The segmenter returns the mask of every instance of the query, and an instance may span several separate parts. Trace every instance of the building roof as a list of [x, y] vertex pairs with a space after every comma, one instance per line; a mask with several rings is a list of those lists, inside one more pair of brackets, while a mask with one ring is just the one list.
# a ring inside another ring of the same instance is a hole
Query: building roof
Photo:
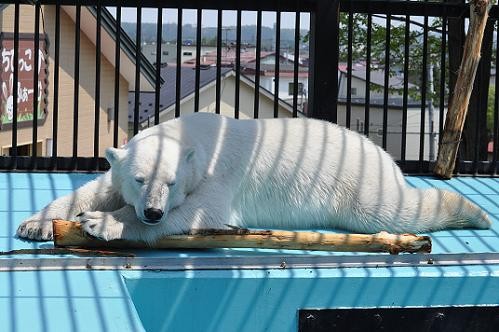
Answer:
[[[237, 50], [235, 46], [233, 47], [223, 47], [221, 50], [221, 60], [222, 66], [229, 66], [231, 67], [235, 65], [236, 61]], [[256, 48], [241, 48], [240, 59], [241, 64], [245, 64], [252, 61], [255, 61], [256, 57]], [[217, 60], [217, 51], [207, 52], [207, 53], [200, 56], [200, 63], [206, 65], [215, 65]], [[196, 60], [197, 59], [193, 58], [184, 62], [185, 65], [190, 65], [195, 66]], [[261, 51], [261, 58], [266, 57], [274, 52], [269, 52]]]
[[[257, 64], [256, 61], [256, 51], [255, 47], [250, 49], [242, 49], [240, 59], [242, 70], [245, 73], [253, 75]], [[222, 67], [234, 67], [235, 65], [237, 52], [235, 47], [231, 47], [229, 48], [222, 48], [221, 57], [221, 63]], [[280, 72], [282, 77], [289, 77], [288, 73], [294, 73], [294, 63], [292, 58], [287, 54], [284, 55], [280, 54], [281, 61], [279, 66]], [[200, 65], [216, 65], [217, 57], [217, 52], [213, 51], [200, 56]], [[260, 63], [260, 70], [262, 75], [275, 75], [275, 64]], [[299, 77], [308, 76], [308, 67], [301, 64], [298, 67]], [[271, 57], [275, 57], [276, 52], [261, 51], [260, 55], [262, 60]], [[184, 61], [184, 65], [195, 66], [196, 58]]]
[[[160, 90], [160, 111], [161, 111], [175, 104], [176, 100], [176, 73], [177, 67], [173, 65], [167, 65], [161, 69], [161, 76], [167, 83], [162, 86]], [[195, 75], [196, 71], [193, 67], [181, 66], [181, 78], [180, 99], [187, 97], [195, 92]], [[154, 115], [155, 105], [155, 92], [140, 92], [139, 115], [139, 122], [143, 122]], [[200, 88], [216, 80], [216, 67], [207, 67], [200, 70]], [[129, 93], [128, 110], [128, 120], [133, 123], [134, 106], [135, 98], [134, 93]], [[230, 68], [221, 68], [221, 76], [223, 77], [233, 69]]]
[[[130, 37], [123, 28], [120, 28], [120, 46], [121, 50], [135, 67], [136, 62], [137, 48], [134, 41]], [[151, 87], [156, 85], [156, 70], [152, 63], [148, 60], [142, 52], [140, 52], [140, 71], [143, 77], [147, 80]], [[116, 21], [113, 16], [105, 7], [101, 7], [102, 28], [107, 32], [114, 42], [116, 42], [117, 31], [116, 26]], [[85, 7], [95, 20], [97, 19], [97, 6], [87, 6]], [[64, 6], [63, 9], [73, 20], [74, 18], [73, 7]], [[95, 33], [89, 33], [82, 25], [81, 30], [86, 33], [91, 40], [94, 41]], [[11, 4], [0, 4], [0, 12], [4, 10], [4, 9]], [[132, 85], [136, 82], [128, 78], [129, 83]], [[114, 57], [111, 57], [110, 61], [114, 66]], [[160, 78], [160, 85], [165, 82]], [[96, 27], [93, 27], [93, 31], [95, 32]], [[100, 50], [104, 52], [104, 47]], [[86, 15], [83, 12], [82, 15]]]
[[[381, 87], [384, 87], [385, 77], [385, 70], [377, 68], [372, 68], [370, 71], [370, 82]], [[367, 77], [367, 70], [364, 63], [354, 63], [352, 67], [352, 77], [365, 81]], [[393, 109], [403, 109], [403, 97], [397, 92], [389, 94], [387, 102], [388, 106]], [[400, 92], [404, 86], [404, 77], [399, 75], [389, 77], [389, 87]], [[384, 97], [379, 97], [371, 96], [369, 105], [375, 107], [383, 107], [385, 102]], [[421, 101], [408, 96], [407, 105], [408, 108], [421, 108]], [[341, 72], [340, 81], [345, 80], [348, 73], [348, 68], [346, 64], [340, 63], [338, 67], [340, 74]], [[356, 97], [352, 96], [351, 101], [352, 105], [365, 105], [365, 97]], [[343, 94], [338, 97], [338, 104], [347, 104], [346, 94]], [[414, 88], [418, 86], [411, 83], [408, 83], [408, 88]]]
[[[377, 85], [384, 86], [385, 74], [384, 69], [375, 68], [371, 68], [370, 73], [370, 82]], [[354, 77], [366, 81], [367, 75], [367, 69], [364, 63], [355, 63], [352, 67], [352, 77]], [[389, 84], [390, 88], [399, 89], [403, 89], [404, 77], [399, 75], [395, 76], [389, 76]], [[348, 66], [342, 62], [338, 67], [340, 72], [346, 76], [348, 73]], [[407, 83], [409, 88], [414, 88], [417, 86], [411, 83]]]
[[[120, 47], [122, 51], [135, 67], [137, 48], [135, 43], [125, 31], [122, 27], [120, 30]], [[116, 21], [113, 16], [105, 7], [101, 7], [102, 28], [110, 35], [112, 39], [116, 42], [117, 31], [116, 26]], [[156, 79], [154, 66], [145, 56], [142, 52], [140, 52], [141, 72], [142, 76], [147, 80], [151, 87], [155, 85]], [[97, 6], [87, 6], [85, 7], [95, 20], [97, 16]], [[71, 7], [63, 7], [69, 16], [73, 18]], [[0, 4], [0, 12], [4, 9], [11, 4]], [[95, 36], [95, 33], [89, 33], [89, 37], [92, 41]], [[136, 81], [128, 79], [128, 80], [132, 87]], [[112, 59], [108, 59], [114, 66], [114, 56]], [[160, 85], [165, 81], [160, 78]], [[85, 31], [82, 26], [82, 31], [86, 32], [88, 31]]]
[[[139, 52], [141, 77], [139, 90], [144, 91], [153, 91], [156, 79], [155, 72], [155, 68], [140, 51], [137, 50], [135, 43], [121, 27], [119, 33], [120, 49], [121, 51], [119, 68], [121, 74], [129, 84], [130, 90], [135, 90], [135, 78], [136, 56], [137, 52]], [[101, 18], [101, 54], [115, 67], [115, 46], [117, 34], [116, 21], [111, 13], [106, 9], [102, 7]], [[94, 45], [96, 44], [96, 33], [97, 29], [96, 25], [97, 9], [93, 6], [84, 6], [81, 12], [81, 30]], [[72, 6], [63, 6], [62, 8], [67, 15], [74, 21], [76, 20], [76, 7]], [[165, 82], [160, 79], [160, 84]]]
[[[281, 58], [281, 63], [289, 63], [293, 64], [295, 56], [294, 57], [294, 52], [284, 51], [283, 53], [282, 49], [279, 54], [280, 60]], [[298, 63], [300, 67], [308, 67], [309, 57], [308, 59], [309, 54], [308, 52], [304, 53], [300, 52], [298, 59]], [[261, 57], [262, 60], [269, 57], [274, 58], [275, 58], [276, 51], [271, 51], [273, 52], [262, 52]], [[255, 60], [252, 61], [256, 61], [256, 58]]]
[[[279, 77], [293, 77], [294, 73], [294, 65], [291, 61], [290, 63], [279, 63]], [[275, 76], [275, 64], [270, 64], [260, 63], [260, 71], [262, 75], [267, 76]], [[249, 73], [254, 74], [256, 69], [256, 62], [250, 62], [242, 65], [242, 69], [245, 73]], [[309, 69], [308, 67], [302, 66], [298, 66], [298, 71], [299, 77], [308, 77]]]
[[[160, 112], [172, 107], [176, 101], [175, 90], [176, 80], [176, 71], [177, 67], [174, 65], [167, 65], [161, 69], [161, 74], [167, 83], [162, 86], [160, 92]], [[155, 105], [155, 92], [141, 92], [139, 106], [139, 123], [145, 122], [148, 119], [154, 117]], [[180, 98], [181, 100], [194, 94], [195, 90], [195, 68], [187, 66], [181, 66], [181, 89]], [[200, 70], [200, 88], [207, 86], [216, 80], [216, 66], [208, 66]], [[128, 121], [133, 123], [135, 95], [129, 92], [128, 109]], [[221, 67], [221, 79], [234, 75], [233, 68]], [[291, 112], [294, 107], [279, 97], [278, 103], [284, 108]], [[254, 81], [244, 75], [240, 75], [240, 81], [250, 86], [254, 86]], [[259, 90], [261, 94], [270, 98], [274, 96], [271, 92], [262, 87]]]

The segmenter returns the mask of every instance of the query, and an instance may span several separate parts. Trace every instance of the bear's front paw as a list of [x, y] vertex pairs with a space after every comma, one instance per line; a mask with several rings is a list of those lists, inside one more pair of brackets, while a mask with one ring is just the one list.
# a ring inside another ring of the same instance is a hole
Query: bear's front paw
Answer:
[[92, 236], [108, 241], [122, 238], [124, 228], [124, 224], [115, 218], [111, 212], [105, 212], [96, 211], [92, 212], [84, 212], [77, 216], [82, 226], [83, 230]]
[[53, 239], [53, 233], [52, 220], [36, 220], [30, 219], [32, 220], [27, 220], [22, 223], [17, 229], [16, 234], [18, 237], [32, 240], [43, 241], [48, 241]]

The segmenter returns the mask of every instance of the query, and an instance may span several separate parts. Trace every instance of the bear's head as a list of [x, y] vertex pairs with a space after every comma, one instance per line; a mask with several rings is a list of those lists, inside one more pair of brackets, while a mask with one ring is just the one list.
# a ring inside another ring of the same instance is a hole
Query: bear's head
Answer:
[[189, 193], [193, 191], [201, 178], [199, 167], [196, 167], [196, 155], [194, 147], [171, 138], [163, 137], [159, 135], [151, 135], [144, 137], [136, 137], [129, 142], [124, 149], [108, 148], [105, 156], [111, 165], [113, 186], [118, 189], [127, 204], [134, 206], [137, 218], [144, 223], [150, 225], [156, 225], [162, 222], [168, 222], [168, 212], [182, 204]]

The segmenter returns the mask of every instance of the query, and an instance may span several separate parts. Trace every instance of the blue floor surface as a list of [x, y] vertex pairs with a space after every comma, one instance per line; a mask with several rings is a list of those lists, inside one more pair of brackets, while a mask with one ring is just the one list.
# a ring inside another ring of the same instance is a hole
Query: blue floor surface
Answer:
[[[297, 310], [301, 308], [338, 308], [395, 307], [474, 305], [499, 305], [499, 260], [471, 264], [390, 266], [391, 255], [373, 254], [310, 252], [283, 250], [235, 249], [214, 250], [158, 250], [136, 251], [137, 257], [183, 259], [187, 262], [196, 258], [218, 259], [222, 261], [228, 258], [254, 259], [294, 257], [312, 261], [314, 257], [346, 259], [360, 257], [374, 257], [388, 263], [379, 267], [331, 268], [306, 264], [301, 268], [281, 269], [277, 268], [241, 269], [235, 267], [206, 270], [185, 270], [169, 271], [108, 269], [102, 271], [85, 267], [74, 270], [65, 267], [72, 255], [49, 256], [45, 255], [0, 256], [0, 299], [0, 331], [270, 331], [297, 331]], [[14, 236], [17, 226], [26, 218], [54, 199], [70, 192], [98, 175], [93, 174], [59, 173], [0, 173], [0, 251], [31, 248], [52, 248], [52, 243], [22, 241]], [[437, 187], [459, 192], [483, 208], [489, 215], [493, 223], [491, 230], [466, 230], [432, 232], [433, 250], [431, 255], [450, 256], [454, 254], [499, 256], [499, 178], [456, 178], [449, 181], [442, 181], [427, 177], [407, 177], [407, 182], [414, 187]], [[50, 260], [57, 266], [49, 271], [39, 268], [8, 271], [9, 262], [32, 262], [38, 260]], [[397, 257], [421, 257], [415, 255], [405, 254]]]
[[[0, 173], [0, 225], [0, 250], [5, 251], [15, 249], [47, 247], [47, 243], [29, 242], [18, 239], [14, 236], [17, 227], [24, 219], [37, 211], [56, 198], [71, 192], [98, 175], [92, 174], [68, 173]], [[431, 234], [433, 241], [433, 253], [466, 253], [499, 252], [499, 178], [455, 178], [449, 181], [438, 180], [428, 177], [407, 177], [407, 182], [412, 186], [422, 188], [432, 187], [443, 188], [460, 193], [480, 206], [487, 212], [493, 223], [491, 230], [461, 230], [436, 232]]]

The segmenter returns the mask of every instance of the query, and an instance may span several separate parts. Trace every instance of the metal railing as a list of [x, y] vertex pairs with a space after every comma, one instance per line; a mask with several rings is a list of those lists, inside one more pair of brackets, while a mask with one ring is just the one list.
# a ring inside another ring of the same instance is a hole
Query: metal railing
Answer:
[[[289, 117], [308, 116], [328, 120], [365, 134], [393, 154], [405, 172], [413, 174], [430, 174], [437, 144], [431, 145], [442, 129], [456, 68], [455, 42], [464, 39], [464, 29], [454, 29], [469, 16], [469, 6], [461, 1], [318, 0], [198, 1], [65, 1], [40, 0], [36, 1], [3, 1], [0, 5], [2, 51], [12, 47], [12, 73], [12, 100], [18, 100], [24, 90], [17, 87], [28, 81], [21, 67], [24, 59], [20, 48], [26, 48], [22, 38], [30, 28], [34, 64], [44, 60], [49, 68], [40, 89], [33, 82], [39, 82], [39, 70], [34, 70], [32, 76], [31, 118], [14, 102], [10, 106], [7, 75], [0, 78], [7, 88], [2, 104], [1, 148], [0, 170], [18, 170], [99, 171], [109, 167], [103, 156], [105, 144], [119, 146], [127, 139], [128, 125], [123, 119], [130, 119], [130, 136], [143, 129], [142, 114], [153, 109], [150, 124], [159, 124], [165, 111], [163, 89], [171, 89], [174, 100], [172, 114], [176, 117], [182, 115], [183, 89], [182, 62], [183, 26], [186, 10], [195, 10], [195, 60], [193, 86], [193, 112], [203, 110], [204, 71], [202, 57], [203, 12], [216, 10], [216, 41], [215, 47], [213, 112], [227, 114], [222, 102], [224, 95], [222, 50], [230, 46], [222, 40], [224, 15], [235, 15], [234, 58], [231, 63], [234, 83], [231, 117], [242, 117], [242, 84], [250, 84], [254, 90], [252, 118], [264, 117], [261, 98], [271, 98], [270, 116], [279, 118], [283, 106], [289, 110]], [[499, 168], [498, 79], [496, 74], [494, 92], [489, 96], [490, 67], [496, 67], [499, 56], [496, 32], [499, 7], [495, 6], [490, 11], [490, 25], [483, 52], [483, 60], [477, 75], [468, 121], [473, 127], [465, 130], [465, 146], [474, 151], [460, 154], [457, 170], [460, 174], [497, 175]], [[161, 64], [164, 35], [165, 10], [176, 10], [176, 62], [167, 64], [175, 69], [175, 80], [166, 80]], [[262, 86], [263, 67], [262, 62], [262, 14], [274, 14], [273, 65], [274, 75], [271, 86]], [[283, 86], [282, 18], [284, 14], [293, 16], [294, 34], [287, 60], [292, 62], [289, 100], [284, 100], [278, 89]], [[242, 60], [243, 17], [249, 12], [256, 14], [254, 67], [251, 75]], [[149, 61], [141, 50], [143, 43], [143, 10], [157, 9], [155, 17], [146, 17], [156, 23], [155, 60]], [[129, 7], [136, 9], [134, 38], [124, 29], [122, 12]], [[308, 95], [299, 103], [299, 70], [305, 71], [308, 62]], [[82, 138], [91, 135], [91, 152], [81, 153]], [[17, 137], [31, 127], [31, 141], [23, 146]], [[89, 96], [93, 103], [93, 122], [87, 116], [89, 104], [81, 100]], [[123, 96], [123, 78], [126, 74], [130, 88], [127, 96]], [[496, 96], [492, 112], [486, 113], [487, 99]], [[410, 43], [416, 39], [422, 52], [416, 56]], [[301, 58], [300, 48], [309, 48], [308, 61]], [[309, 18], [309, 31], [302, 31], [303, 17]], [[64, 98], [72, 101], [72, 109], [62, 106]], [[360, 48], [357, 34], [359, 27], [364, 38]], [[416, 71], [410, 65], [417, 58], [420, 68]], [[93, 70], [93, 86], [88, 83], [89, 70]], [[142, 103], [146, 94], [153, 97], [149, 104]], [[88, 68], [89, 52], [94, 54], [92, 65]], [[434, 49], [438, 38], [441, 48], [437, 54]], [[124, 97], [128, 100], [130, 111], [122, 104]], [[394, 45], [394, 41], [402, 36], [403, 44]], [[41, 131], [42, 146], [47, 152], [39, 151]], [[70, 22], [73, 27], [71, 34], [66, 30]], [[40, 45], [41, 35], [49, 41]], [[68, 48], [72, 49], [72, 59], [68, 59]], [[364, 91], [359, 97], [355, 92], [358, 88]], [[109, 63], [115, 70], [110, 76]], [[396, 88], [391, 83], [398, 79]], [[428, 90], [434, 84], [439, 86]]]

